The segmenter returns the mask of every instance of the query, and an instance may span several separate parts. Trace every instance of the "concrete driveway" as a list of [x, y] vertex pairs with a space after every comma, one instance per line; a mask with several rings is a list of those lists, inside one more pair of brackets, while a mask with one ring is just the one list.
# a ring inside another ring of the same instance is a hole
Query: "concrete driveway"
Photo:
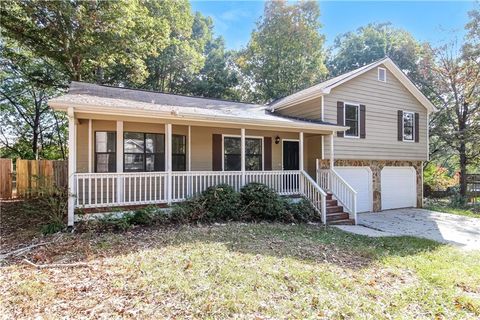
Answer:
[[413, 236], [431, 239], [439, 242], [452, 244], [463, 247], [467, 249], [480, 249], [480, 219], [466, 217], [450, 214], [421, 209], [408, 208], [406, 209], [397, 209], [374, 213], [366, 213], [358, 214], [359, 225], [397, 235], [404, 235]]

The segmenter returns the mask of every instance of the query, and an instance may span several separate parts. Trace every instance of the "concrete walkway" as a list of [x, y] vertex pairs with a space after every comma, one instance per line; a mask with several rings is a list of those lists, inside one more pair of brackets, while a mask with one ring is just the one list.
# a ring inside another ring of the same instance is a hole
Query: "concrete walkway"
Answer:
[[390, 234], [414, 236], [431, 239], [439, 242], [452, 244], [463, 247], [467, 249], [480, 249], [480, 219], [467, 217], [421, 209], [410, 208], [406, 209], [397, 209], [374, 213], [364, 213], [358, 214], [358, 224], [370, 228]]

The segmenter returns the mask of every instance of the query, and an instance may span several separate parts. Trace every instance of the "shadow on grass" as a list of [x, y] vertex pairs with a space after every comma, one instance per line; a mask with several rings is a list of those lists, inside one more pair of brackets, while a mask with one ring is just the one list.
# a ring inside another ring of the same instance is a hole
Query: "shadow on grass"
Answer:
[[[414, 255], [420, 252], [437, 250], [442, 244], [429, 240], [406, 236], [402, 237], [371, 238], [344, 232], [336, 228], [305, 224], [293, 225], [277, 223], [233, 223], [206, 225], [180, 225], [172, 226], [156, 225], [145, 227], [135, 227], [129, 230], [120, 232], [106, 232], [88, 225], [80, 225], [77, 233], [42, 237], [31, 215], [22, 214], [22, 203], [11, 203], [2, 213], [2, 253], [20, 247], [29, 245], [35, 237], [36, 242], [47, 242], [55, 236], [55, 242], [27, 252], [21, 256], [14, 257], [6, 263], [20, 263], [22, 258], [28, 258], [40, 264], [59, 261], [67, 262], [90, 260], [99, 257], [112, 257], [136, 252], [147, 249], [160, 249], [169, 246], [178, 246], [195, 243], [219, 243], [225, 246], [228, 250], [245, 254], [269, 256], [281, 258], [291, 258], [314, 263], [332, 263], [339, 266], [356, 269], [365, 267], [385, 257]], [[15, 245], [9, 248], [3, 245], [4, 239], [17, 239]]]

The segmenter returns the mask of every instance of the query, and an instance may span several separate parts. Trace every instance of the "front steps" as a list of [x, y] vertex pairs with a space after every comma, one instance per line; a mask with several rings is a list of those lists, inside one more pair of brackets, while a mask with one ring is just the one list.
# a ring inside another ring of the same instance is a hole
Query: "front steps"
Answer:
[[339, 205], [337, 200], [333, 199], [333, 195], [331, 193], [327, 193], [326, 204], [327, 213], [326, 215], [327, 219], [327, 224], [332, 225], [354, 225], [355, 221], [349, 218], [349, 214], [343, 211], [343, 206]]

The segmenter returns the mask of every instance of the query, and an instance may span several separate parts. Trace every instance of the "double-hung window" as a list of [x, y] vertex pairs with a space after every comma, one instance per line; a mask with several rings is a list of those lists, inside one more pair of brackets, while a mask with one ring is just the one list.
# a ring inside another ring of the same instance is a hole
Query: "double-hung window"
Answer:
[[[241, 171], [241, 137], [232, 137], [226, 136], [224, 139], [224, 171]], [[262, 138], [256, 138], [250, 137], [245, 139], [245, 170], [250, 171], [259, 171], [263, 169], [262, 153], [263, 147], [263, 143]]]
[[110, 172], [116, 172], [116, 132], [99, 132], [95, 132], [95, 172], [101, 173]]
[[359, 137], [359, 106], [357, 105], [349, 104], [345, 104], [344, 112], [345, 112], [344, 116], [345, 126], [351, 127], [347, 130], [346, 132], [345, 130], [345, 136], [350, 137]]
[[165, 170], [165, 138], [164, 134], [150, 133], [124, 132], [124, 172], [163, 171]]
[[403, 114], [403, 141], [414, 141], [415, 130], [414, 129], [414, 113], [412, 112], [408, 112], [404, 111]]
[[186, 136], [182, 135], [172, 135], [172, 170], [175, 171], [185, 171], [186, 169]]

